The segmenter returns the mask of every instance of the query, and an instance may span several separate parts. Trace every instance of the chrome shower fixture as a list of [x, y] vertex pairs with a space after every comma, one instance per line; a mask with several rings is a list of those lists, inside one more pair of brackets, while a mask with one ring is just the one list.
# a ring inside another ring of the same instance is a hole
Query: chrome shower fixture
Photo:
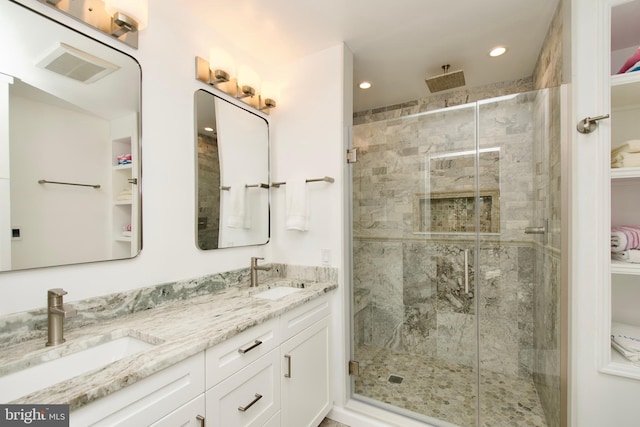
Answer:
[[437, 76], [426, 78], [425, 81], [431, 93], [433, 93], [463, 86], [466, 84], [463, 71], [460, 70], [449, 73], [448, 71], [450, 67], [450, 64], [446, 64], [441, 67], [443, 70], [443, 74]]

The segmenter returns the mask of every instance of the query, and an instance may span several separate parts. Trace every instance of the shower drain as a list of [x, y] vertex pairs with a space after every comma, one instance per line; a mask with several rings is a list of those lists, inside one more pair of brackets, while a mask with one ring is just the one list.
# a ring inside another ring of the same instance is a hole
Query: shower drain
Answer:
[[388, 379], [389, 382], [394, 384], [398, 384], [402, 383], [403, 379], [403, 377], [395, 375], [390, 375]]

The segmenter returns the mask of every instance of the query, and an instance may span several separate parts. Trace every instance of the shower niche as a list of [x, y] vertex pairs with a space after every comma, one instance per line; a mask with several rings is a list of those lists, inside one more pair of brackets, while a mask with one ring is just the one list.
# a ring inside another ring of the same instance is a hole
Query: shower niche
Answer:
[[[478, 171], [476, 171], [476, 154], [466, 151], [429, 156], [426, 161], [426, 178], [428, 182], [428, 188], [436, 191], [414, 193], [413, 228], [414, 233], [475, 233], [477, 228], [480, 233], [500, 233], [500, 148], [488, 148], [478, 153]], [[475, 177], [477, 172], [482, 177], [476, 192]]]

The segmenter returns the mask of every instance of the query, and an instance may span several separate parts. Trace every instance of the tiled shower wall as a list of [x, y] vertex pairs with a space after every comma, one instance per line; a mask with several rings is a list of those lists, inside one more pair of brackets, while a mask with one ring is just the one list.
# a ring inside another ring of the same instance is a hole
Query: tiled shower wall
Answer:
[[[472, 297], [464, 292], [464, 250], [469, 250], [469, 263], [474, 265], [476, 247], [473, 233], [419, 233], [415, 228], [415, 196], [444, 191], [455, 196], [456, 190], [462, 195], [474, 190], [475, 170], [462, 167], [456, 157], [434, 169], [432, 157], [448, 159], [442, 155], [475, 149], [476, 119], [474, 106], [354, 126], [353, 143], [358, 149], [358, 162], [354, 166], [354, 286], [362, 297], [362, 310], [356, 317], [356, 332], [361, 342], [472, 365], [476, 364], [475, 298], [480, 297], [481, 364], [484, 368], [509, 375], [530, 376], [532, 369], [533, 326], [532, 271], [533, 261], [532, 239], [523, 233], [525, 227], [532, 225], [534, 208], [533, 173], [533, 118], [535, 94], [523, 94], [506, 101], [484, 103], [480, 108], [479, 129], [480, 148], [500, 149], [485, 162], [480, 162], [480, 190], [497, 190], [500, 209], [499, 233], [483, 234], [478, 258], [480, 269], [470, 276]], [[443, 180], [449, 173], [460, 175], [456, 180]], [[475, 283], [482, 285], [480, 294], [474, 291]], [[449, 182], [448, 188], [439, 188], [439, 182]]]
[[[559, 412], [558, 292], [560, 280], [559, 246], [559, 228], [554, 228], [545, 246], [540, 236], [523, 234], [524, 227], [540, 225], [542, 219], [551, 218], [551, 224], [559, 225], [559, 128], [558, 92], [533, 92], [497, 102], [483, 102], [479, 108], [478, 127], [480, 148], [499, 148], [496, 164], [480, 162], [480, 190], [498, 190], [500, 232], [481, 234], [478, 257], [479, 272], [474, 271], [476, 246], [473, 235], [462, 233], [421, 233], [416, 230], [416, 196], [437, 192], [441, 176], [460, 175], [446, 193], [468, 192], [475, 170], [468, 171], [458, 162], [443, 162], [436, 169], [430, 157], [473, 149], [476, 135], [476, 121], [474, 108], [464, 108], [362, 124], [353, 127], [353, 145], [358, 148], [358, 162], [353, 167], [355, 334], [357, 343], [388, 347], [395, 350], [441, 358], [473, 366], [476, 362], [475, 298], [479, 298], [480, 361], [482, 369], [509, 375], [534, 378], [550, 426], [556, 426]], [[464, 250], [469, 251], [472, 298], [463, 293]], [[477, 282], [481, 287], [478, 293], [474, 287]]]
[[217, 143], [217, 138], [204, 135], [198, 134], [197, 146], [198, 164], [198, 246], [202, 249], [213, 249], [218, 247], [220, 204], [220, 177], [219, 154]]

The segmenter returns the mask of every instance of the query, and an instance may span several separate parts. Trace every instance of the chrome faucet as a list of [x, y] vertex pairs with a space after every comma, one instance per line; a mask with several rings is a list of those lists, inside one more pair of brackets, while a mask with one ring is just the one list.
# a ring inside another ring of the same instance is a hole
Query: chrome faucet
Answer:
[[250, 286], [255, 288], [258, 284], [258, 270], [268, 271], [272, 268], [269, 265], [268, 267], [262, 266], [258, 266], [257, 261], [259, 260], [263, 260], [264, 258], [255, 257], [251, 257], [251, 265], [250, 269], [251, 277], [251, 281]]
[[67, 292], [60, 288], [56, 288], [48, 290], [48, 303], [47, 307], [48, 321], [48, 340], [45, 346], [53, 346], [65, 342], [63, 334], [63, 319], [76, 316], [77, 311], [72, 305], [63, 303], [63, 296], [67, 294]]

